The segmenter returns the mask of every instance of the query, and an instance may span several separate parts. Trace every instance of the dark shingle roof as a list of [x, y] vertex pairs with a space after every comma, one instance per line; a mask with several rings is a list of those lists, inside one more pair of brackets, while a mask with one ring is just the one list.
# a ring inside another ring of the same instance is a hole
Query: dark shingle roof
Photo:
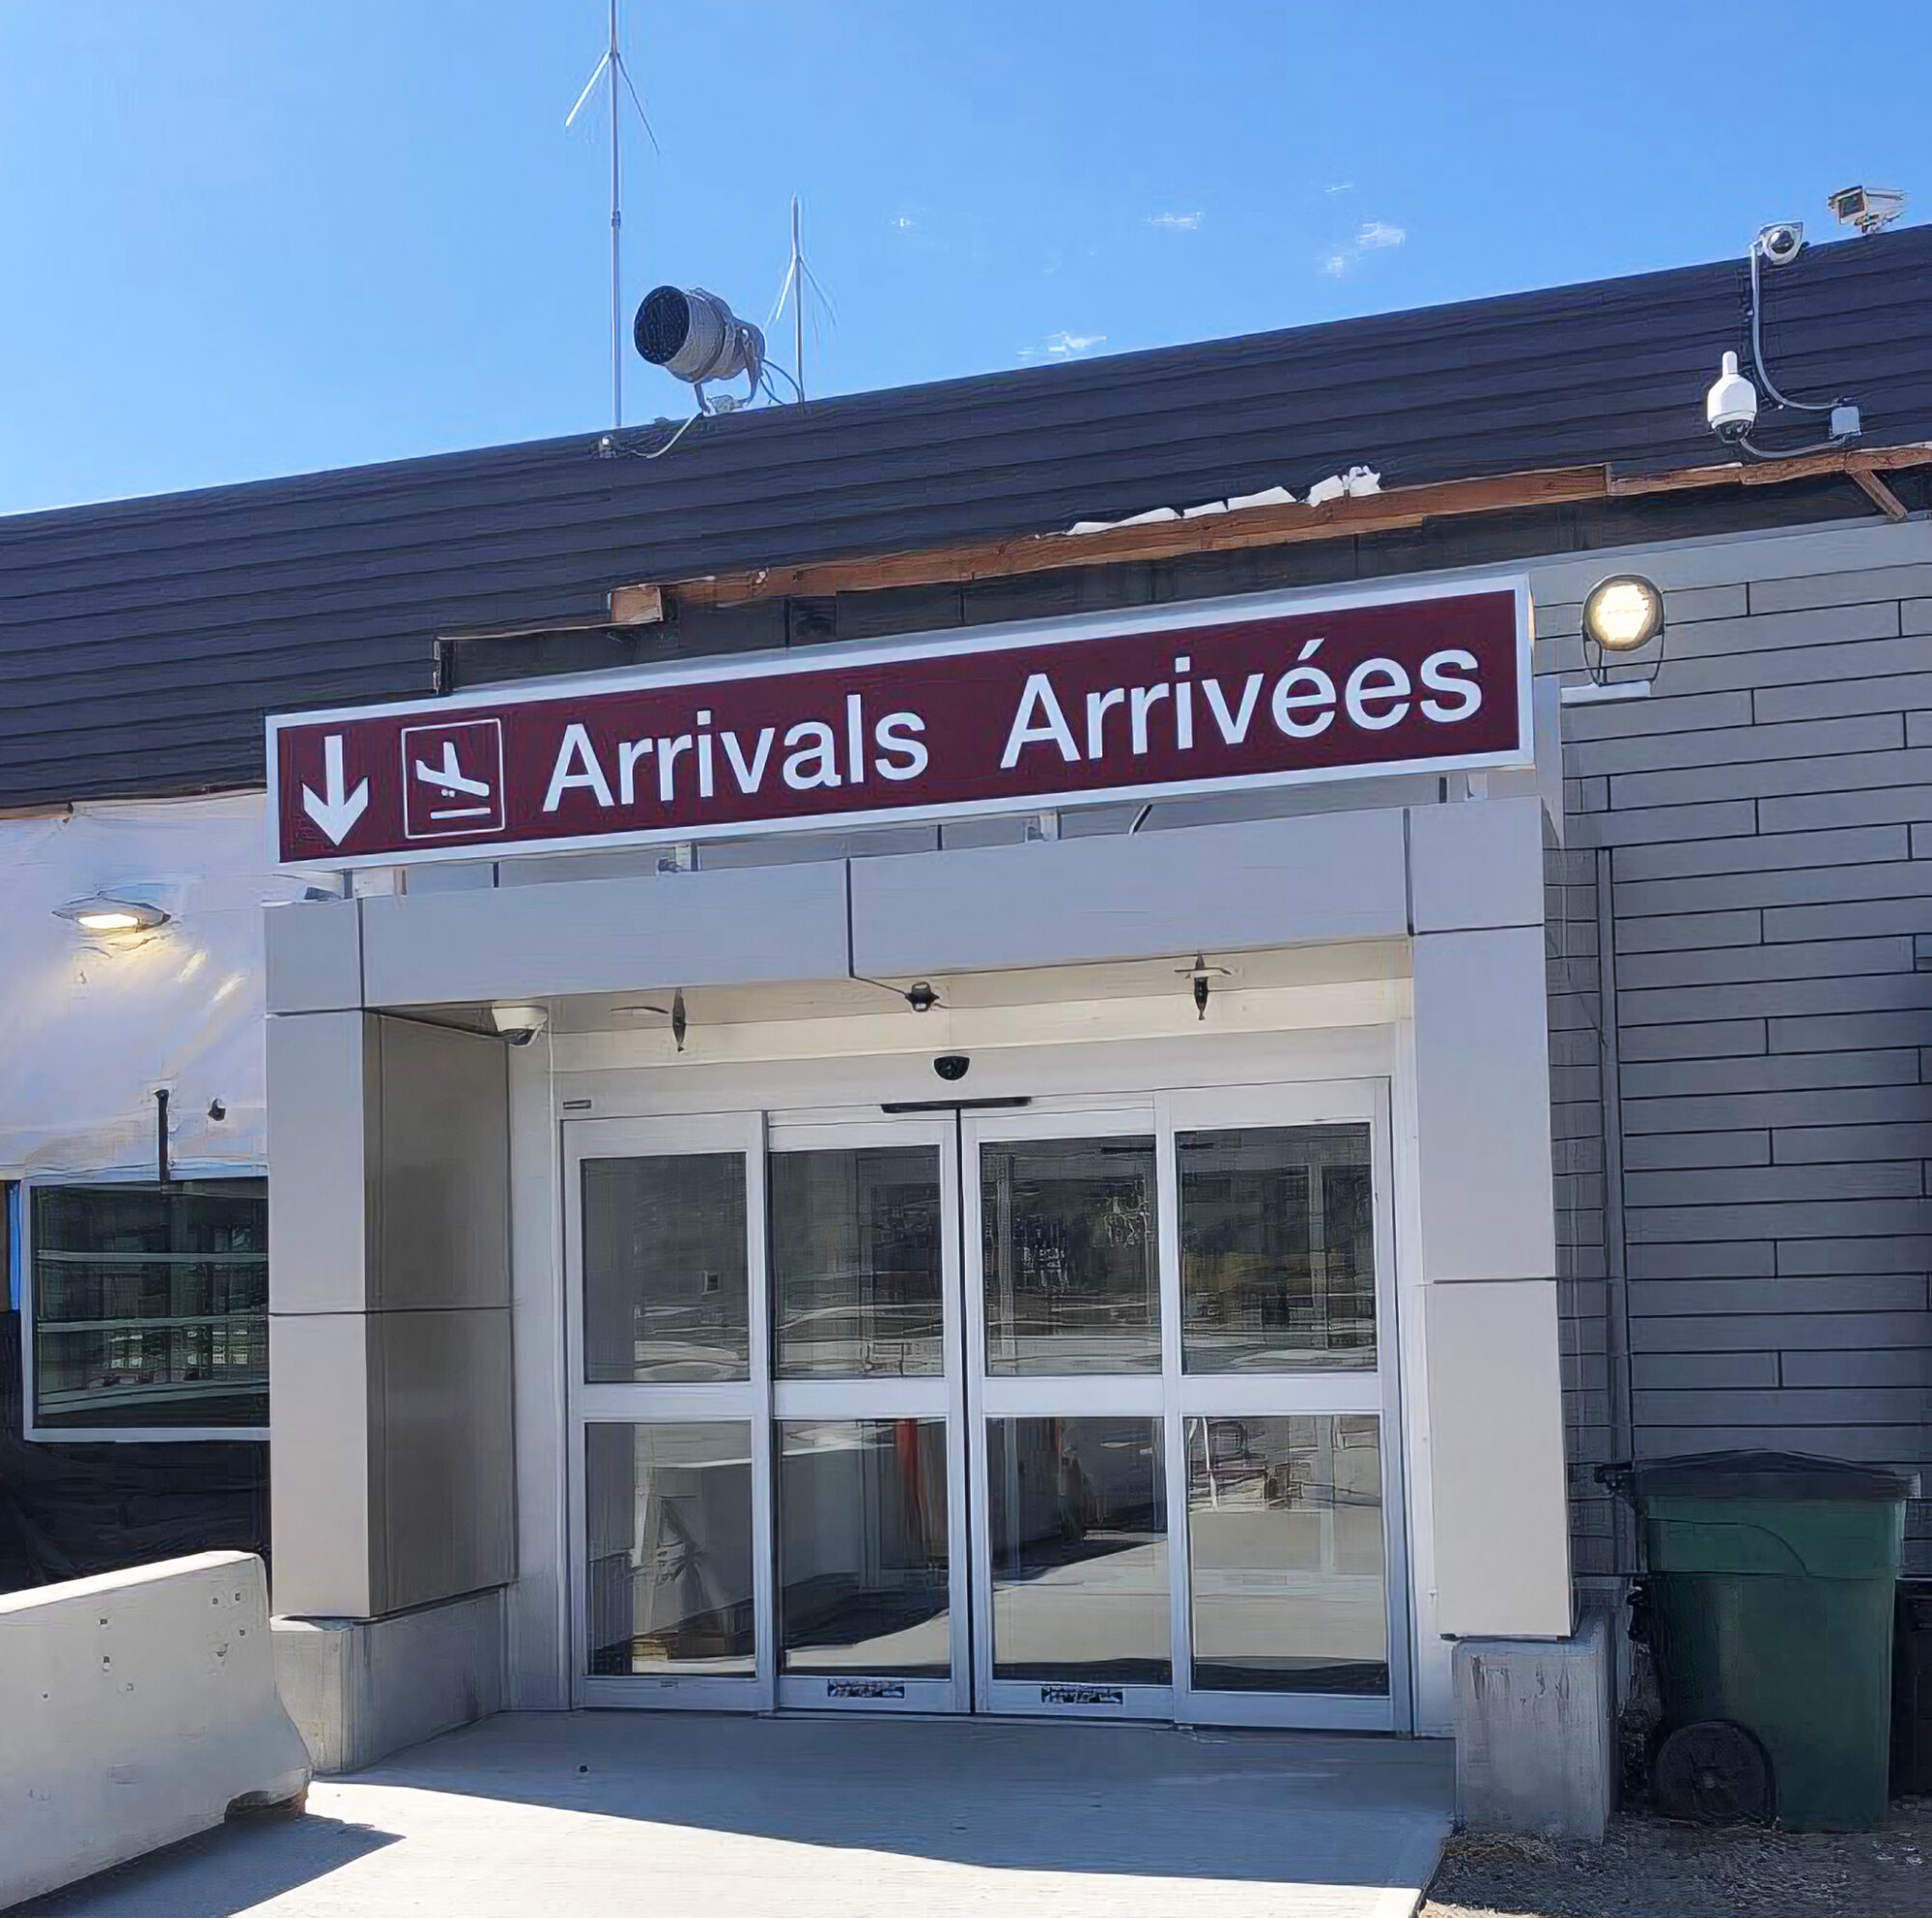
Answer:
[[[1733, 262], [1045, 368], [866, 394], [701, 422], [666, 460], [595, 456], [595, 435], [0, 520], [0, 805], [258, 782], [264, 711], [426, 691], [433, 636], [456, 627], [596, 615], [613, 584], [983, 539], [1315, 479], [1360, 461], [1379, 470], [1385, 486], [1604, 462], [1638, 472], [1708, 464], [1719, 456], [1700, 411], [1721, 349], [1743, 345], [1746, 270]], [[1932, 438], [1932, 226], [1813, 249], [1770, 282], [1766, 349], [1787, 392], [1858, 397], [1871, 445]]]

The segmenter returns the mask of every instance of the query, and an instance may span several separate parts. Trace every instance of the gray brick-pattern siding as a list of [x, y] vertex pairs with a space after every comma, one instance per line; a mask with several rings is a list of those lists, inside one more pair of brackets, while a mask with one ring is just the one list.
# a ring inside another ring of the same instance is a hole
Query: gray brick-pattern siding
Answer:
[[1599, 942], [1598, 855], [1590, 848], [1550, 848], [1546, 855], [1546, 923], [1559, 1288], [1566, 1441], [1575, 1492], [1572, 1502], [1573, 1560], [1578, 1575], [1610, 1573], [1618, 1560], [1617, 1515], [1590, 1481], [1593, 1468], [1619, 1455], [1619, 1425], [1610, 1408], [1623, 1384], [1612, 1347], [1611, 1301], [1606, 1274], [1605, 1082]]
[[[1614, 1568], [1618, 1520], [1590, 1483], [1589, 1467], [1615, 1450], [1649, 1456], [1739, 1446], [1788, 1447], [1923, 1471], [1932, 1467], [1932, 1217], [1925, 1164], [1932, 1148], [1932, 565], [1918, 562], [1792, 578], [1747, 578], [1764, 549], [1733, 548], [1739, 579], [1671, 593], [1666, 658], [1649, 699], [1565, 707], [1566, 848], [1550, 855], [1552, 1085], [1565, 1301], [1565, 1365], [1577, 1573]], [[1574, 670], [1575, 607], [1539, 608], [1544, 670]], [[1909, 1514], [1908, 1567], [1932, 1573], [1932, 1504]], [[1618, 1284], [1628, 1293], [1628, 1357], [1618, 1322]], [[1612, 1024], [1605, 1025], [1605, 974], [1614, 971]]]

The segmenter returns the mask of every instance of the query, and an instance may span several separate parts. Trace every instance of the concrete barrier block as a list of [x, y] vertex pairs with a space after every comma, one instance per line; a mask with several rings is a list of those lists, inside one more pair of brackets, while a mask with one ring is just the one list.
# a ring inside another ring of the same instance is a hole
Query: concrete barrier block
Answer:
[[283, 1702], [298, 1729], [319, 1775], [357, 1771], [398, 1750], [501, 1710], [504, 1693], [502, 1592], [494, 1589], [384, 1618], [274, 1619], [274, 1663]]
[[1453, 1662], [1458, 1823], [1465, 1829], [1520, 1832], [1600, 1841], [1615, 1805], [1617, 1779], [1614, 1651], [1608, 1618], [1593, 1611], [1575, 1634], [1563, 1642], [1466, 1639], [1456, 1644]]
[[264, 1564], [250, 1554], [211, 1553], [0, 1597], [0, 1907], [61, 1886], [221, 1823], [231, 1812], [299, 1802], [311, 1777], [306, 1751], [276, 1692]]

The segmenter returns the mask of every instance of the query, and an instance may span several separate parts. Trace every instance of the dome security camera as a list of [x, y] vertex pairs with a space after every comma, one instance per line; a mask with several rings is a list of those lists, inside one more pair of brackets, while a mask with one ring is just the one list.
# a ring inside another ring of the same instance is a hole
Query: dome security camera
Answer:
[[1757, 417], [1758, 396], [1752, 382], [1740, 372], [1737, 353], [1727, 351], [1722, 356], [1720, 375], [1708, 390], [1706, 404], [1707, 423], [1718, 436], [1727, 442], [1739, 441], [1748, 434]]
[[515, 1046], [527, 1045], [547, 1029], [549, 1016], [547, 1009], [541, 1006], [525, 1004], [492, 1006], [491, 1018], [494, 1029], [508, 1044]]
[[967, 1055], [949, 1054], [936, 1056], [933, 1061], [934, 1071], [941, 1079], [951, 1083], [963, 1079], [970, 1067], [970, 1059]]
[[1778, 267], [1789, 265], [1797, 259], [1805, 245], [1804, 228], [1801, 222], [1776, 222], [1762, 229], [1756, 238], [1757, 248], [1768, 265]]

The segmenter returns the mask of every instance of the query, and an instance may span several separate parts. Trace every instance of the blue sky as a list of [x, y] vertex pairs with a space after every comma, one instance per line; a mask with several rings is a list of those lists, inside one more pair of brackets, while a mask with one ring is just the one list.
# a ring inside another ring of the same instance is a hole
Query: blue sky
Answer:
[[[1859, 181], [1909, 188], [1932, 215], [1932, 8], [1919, 0], [744, 0], [729, 9], [625, 0], [626, 44], [664, 153], [627, 129], [626, 307], [661, 278], [709, 285], [762, 321], [784, 271], [788, 195], [804, 196], [808, 256], [838, 305], [808, 363], [814, 394], [896, 385], [1738, 255], [1761, 222], [1795, 215], [1828, 238], [1827, 191]], [[0, 0], [1, 512], [582, 431], [609, 424], [605, 107], [561, 124], [605, 40], [601, 0]], [[627, 419], [687, 413], [686, 390], [631, 358]]]

